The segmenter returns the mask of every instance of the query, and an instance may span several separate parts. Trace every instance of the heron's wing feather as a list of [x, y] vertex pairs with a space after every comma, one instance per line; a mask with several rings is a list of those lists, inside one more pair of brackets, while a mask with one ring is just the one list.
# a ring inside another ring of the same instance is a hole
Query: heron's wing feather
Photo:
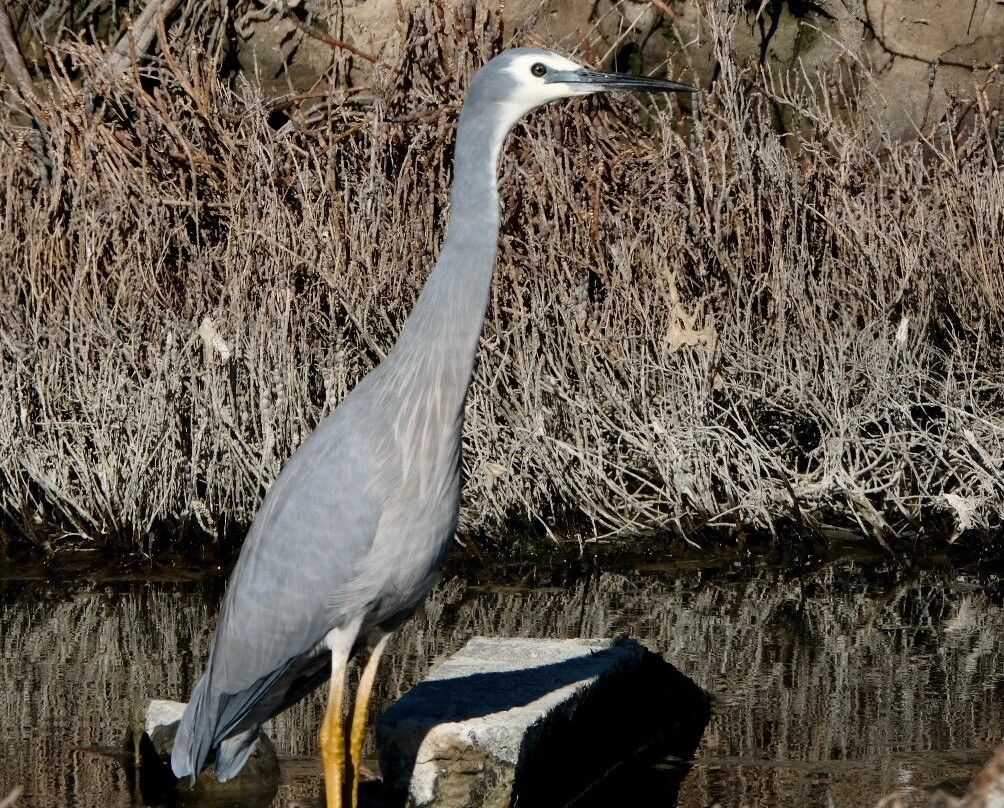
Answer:
[[229, 582], [206, 672], [196, 689], [179, 731], [178, 739], [189, 747], [188, 760], [193, 772], [202, 767], [209, 752], [222, 738], [267, 719], [305, 694], [325, 677], [315, 675], [325, 635], [352, 613], [353, 577], [372, 545], [393, 475], [381, 467], [387, 431], [365, 407], [352, 406], [348, 398], [310, 437], [290, 459], [268, 493], [249, 532], [238, 563]]
[[221, 782], [225, 782], [236, 776], [244, 766], [254, 749], [254, 744], [258, 736], [258, 730], [254, 729], [233, 735], [220, 743], [216, 763], [216, 777]]
[[346, 407], [347, 402], [323, 422], [287, 463], [267, 495], [257, 515], [227, 589], [217, 631], [212, 662], [225, 668], [225, 681], [239, 691], [292, 659], [313, 649], [331, 629], [343, 621], [346, 609], [333, 609], [338, 593], [350, 584], [373, 543], [388, 493], [380, 471], [382, 450], [380, 435], [386, 433], [374, 424], [359, 425], [361, 407]]
[[223, 739], [239, 732], [256, 729], [259, 725], [306, 695], [327, 678], [330, 671], [330, 654], [319, 652], [300, 655], [238, 693], [220, 695], [216, 721], [216, 738]]

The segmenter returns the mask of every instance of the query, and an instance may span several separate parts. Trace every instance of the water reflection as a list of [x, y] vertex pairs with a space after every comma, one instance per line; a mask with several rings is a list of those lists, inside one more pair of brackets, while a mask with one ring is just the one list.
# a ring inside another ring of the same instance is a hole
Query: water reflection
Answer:
[[[397, 634], [383, 664], [378, 706], [385, 706], [419, 679], [438, 656], [454, 652], [472, 635], [598, 637], [624, 633], [638, 638], [718, 697], [716, 711], [677, 799], [682, 808], [712, 805], [871, 806], [883, 794], [902, 788], [909, 804], [923, 804], [931, 787], [965, 781], [1000, 743], [1004, 698], [1003, 617], [997, 578], [878, 569], [847, 562], [801, 573], [763, 569], [683, 569], [595, 575], [562, 588], [492, 590], [475, 588], [457, 577], [444, 581], [430, 598], [427, 607]], [[0, 582], [0, 796], [23, 784], [22, 806], [130, 806], [130, 785], [120, 764], [96, 751], [121, 746], [131, 705], [149, 696], [185, 697], [207, 653], [219, 595], [219, 583], [142, 582], [57, 584]], [[276, 806], [309, 805], [320, 793], [319, 767], [312, 759], [323, 706], [319, 694], [276, 719], [269, 730], [286, 760]], [[658, 767], [641, 778], [651, 806], [668, 804]]]

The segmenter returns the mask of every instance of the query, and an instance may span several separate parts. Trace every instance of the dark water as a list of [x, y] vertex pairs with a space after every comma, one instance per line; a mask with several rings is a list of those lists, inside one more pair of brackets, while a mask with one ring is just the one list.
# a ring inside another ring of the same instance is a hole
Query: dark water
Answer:
[[[473, 635], [595, 637], [628, 634], [643, 641], [716, 696], [716, 708], [675, 803], [682, 808], [710, 806], [872, 806], [885, 794], [901, 792], [904, 805], [926, 805], [933, 790], [961, 788], [1001, 741], [1004, 710], [1004, 586], [998, 575], [963, 571], [909, 571], [879, 562], [840, 562], [821, 566], [770, 568], [760, 563], [720, 561], [589, 575], [562, 586], [478, 587], [459, 577], [444, 580], [422, 611], [397, 634], [382, 666], [377, 708], [402, 694], [439, 657], [454, 651]], [[184, 699], [206, 654], [221, 588], [220, 581], [110, 580], [107, 573], [65, 574], [28, 580], [11, 573], [0, 585], [0, 799], [16, 786], [25, 788], [19, 806], [124, 806], [134, 804], [125, 770], [108, 752], [121, 746], [132, 705], [151, 695]], [[323, 707], [316, 696], [276, 719], [269, 729], [283, 757], [283, 779], [274, 806], [319, 805], [320, 780], [315, 737]], [[657, 775], [640, 805], [670, 806]]]

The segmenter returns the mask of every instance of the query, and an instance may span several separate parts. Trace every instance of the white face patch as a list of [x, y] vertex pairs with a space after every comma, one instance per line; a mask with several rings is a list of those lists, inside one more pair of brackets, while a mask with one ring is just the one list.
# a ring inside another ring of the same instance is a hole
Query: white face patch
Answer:
[[[547, 73], [579, 70], [583, 66], [558, 54], [547, 54], [527, 54], [514, 59], [506, 69], [513, 82], [513, 89], [509, 98], [503, 105], [504, 113], [514, 123], [530, 110], [557, 99], [589, 94], [597, 89], [587, 84], [575, 84], [563, 82], [549, 82]], [[542, 65], [548, 72], [538, 77], [534, 72], [535, 65]]]

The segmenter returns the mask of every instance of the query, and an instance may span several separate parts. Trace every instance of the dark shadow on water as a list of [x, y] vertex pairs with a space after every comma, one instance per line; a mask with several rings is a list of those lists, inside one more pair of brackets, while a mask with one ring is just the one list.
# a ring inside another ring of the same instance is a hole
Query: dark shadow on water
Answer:
[[[634, 789], [637, 781], [655, 776], [652, 764], [668, 757], [687, 762], [693, 755], [711, 715], [709, 695], [659, 656], [645, 650], [641, 663], [630, 674], [600, 679], [571, 710], [563, 709], [529, 731], [515, 767], [514, 802], [522, 808], [550, 808], [568, 805], [585, 807], [608, 805], [614, 796], [621, 805]], [[400, 701], [384, 714], [378, 734], [383, 734], [383, 725], [407, 721], [413, 730], [396, 750], [403, 760], [400, 771], [406, 775], [413, 771], [416, 755], [426, 735], [437, 723], [465, 721], [524, 706], [560, 688], [591, 678], [610, 666], [603, 651], [557, 663], [512, 671], [477, 674], [450, 679], [420, 682], [409, 697], [422, 703], [421, 718], [411, 718]], [[659, 790], [667, 805], [673, 805], [687, 765], [658, 768]], [[403, 793], [390, 791], [385, 796], [387, 806], [403, 805]], [[479, 787], [474, 778], [470, 787]], [[398, 778], [399, 789], [405, 778]]]

